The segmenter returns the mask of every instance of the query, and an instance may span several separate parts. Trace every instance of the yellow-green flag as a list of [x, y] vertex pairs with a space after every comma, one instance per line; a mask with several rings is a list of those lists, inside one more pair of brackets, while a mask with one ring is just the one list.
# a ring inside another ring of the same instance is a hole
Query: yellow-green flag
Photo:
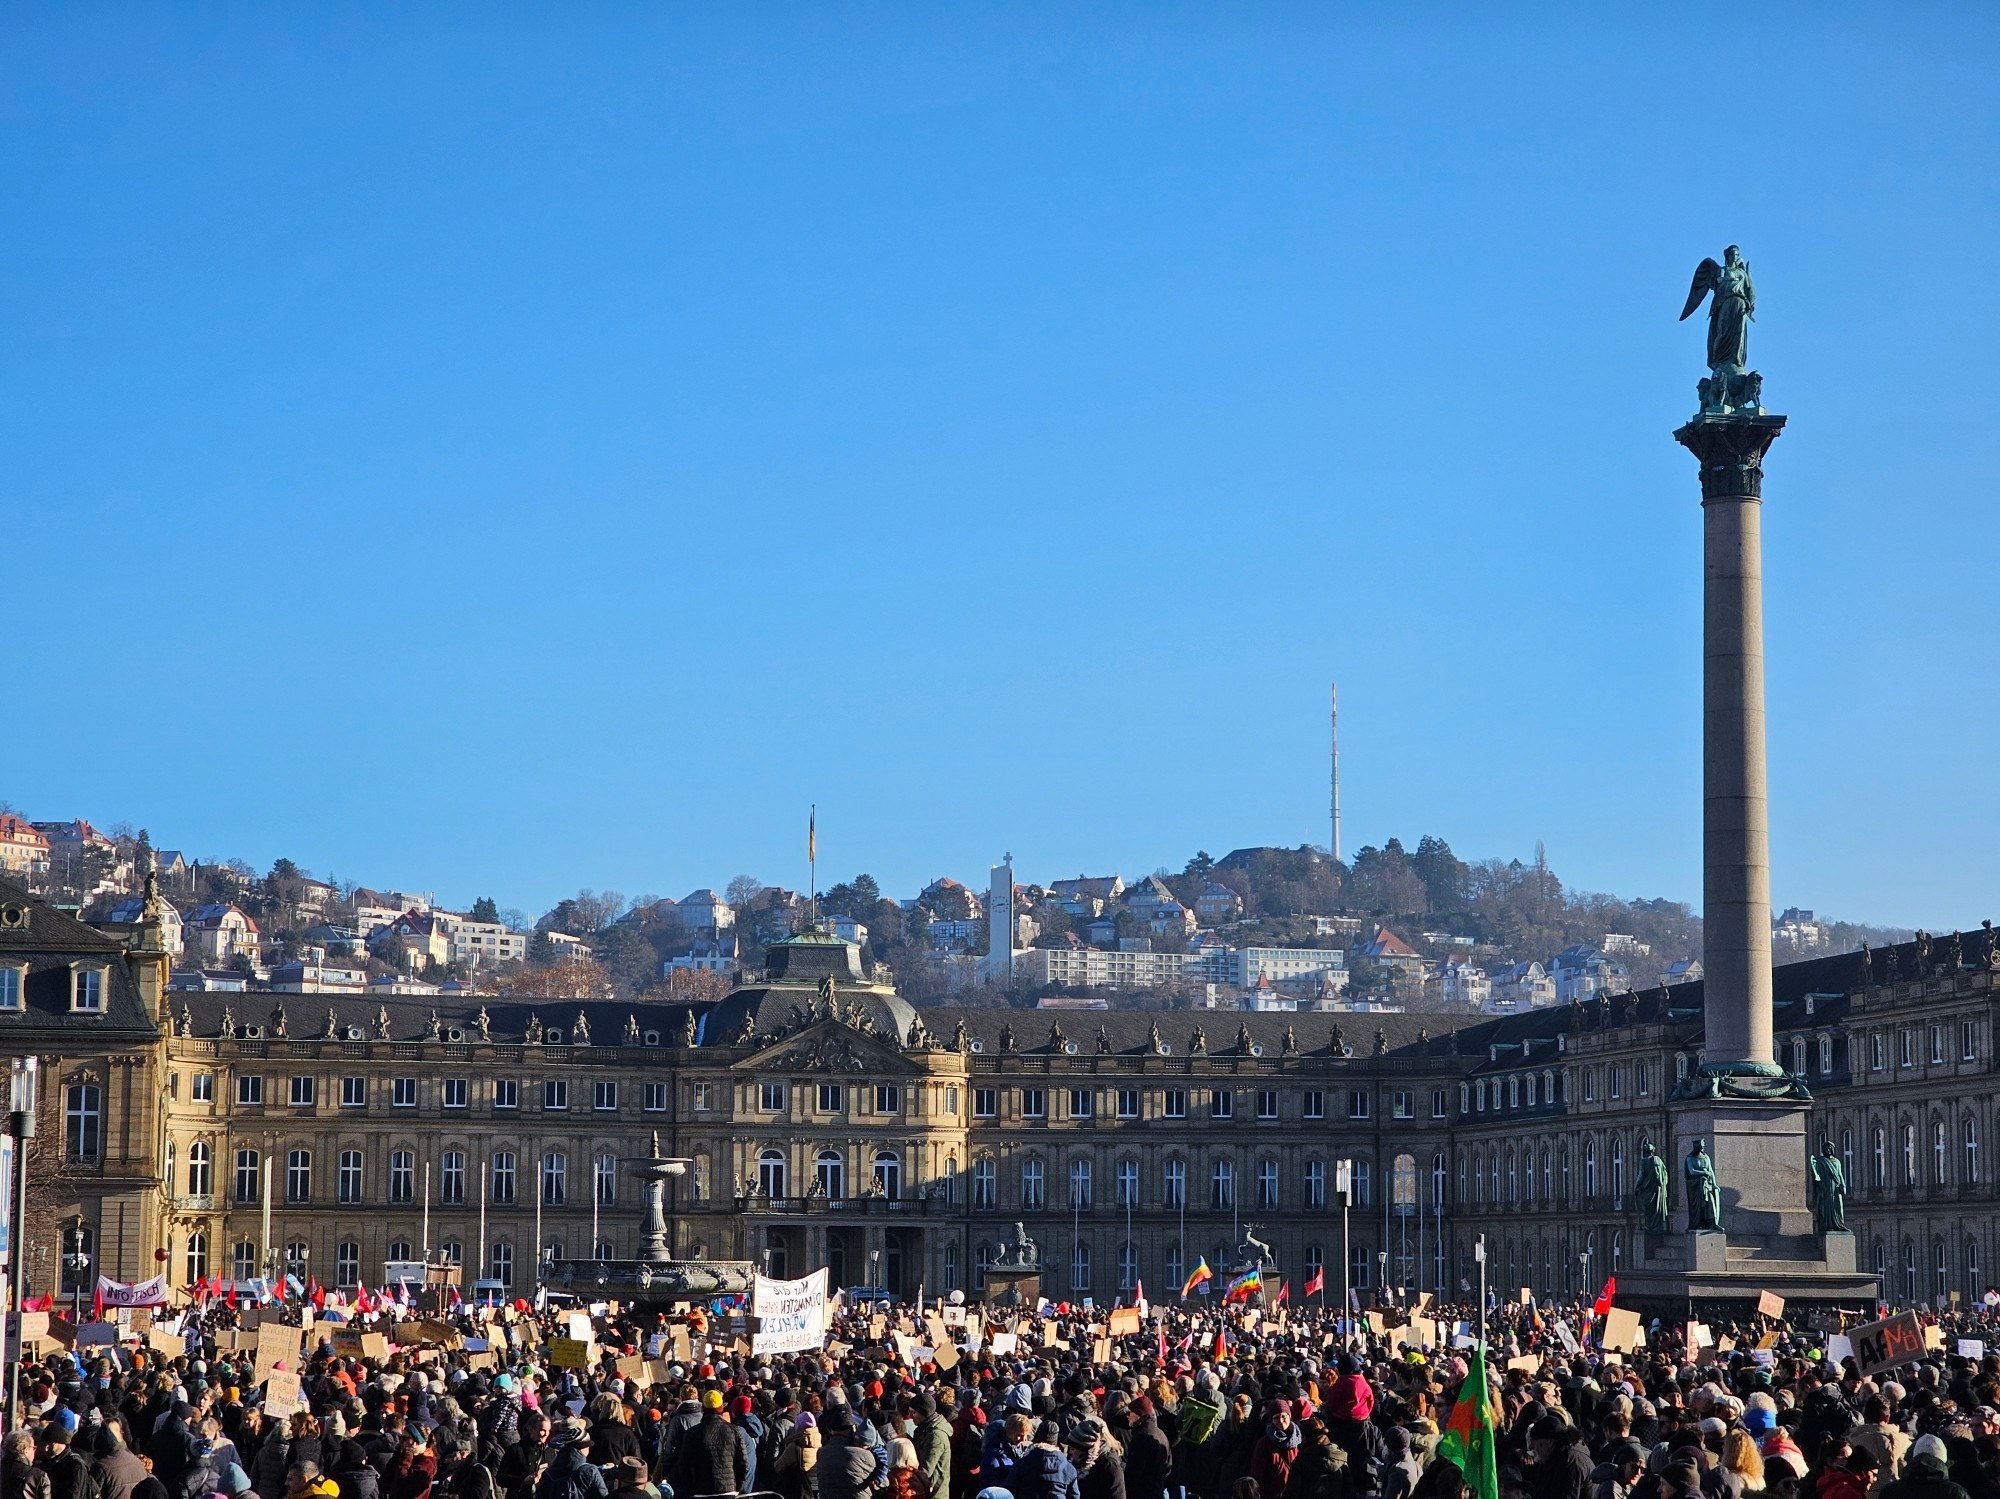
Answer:
[[1467, 1374], [1438, 1447], [1438, 1453], [1458, 1465], [1468, 1491], [1478, 1499], [1498, 1499], [1497, 1465], [1495, 1441], [1496, 1419], [1487, 1378], [1483, 1346], [1475, 1345], [1469, 1354]]

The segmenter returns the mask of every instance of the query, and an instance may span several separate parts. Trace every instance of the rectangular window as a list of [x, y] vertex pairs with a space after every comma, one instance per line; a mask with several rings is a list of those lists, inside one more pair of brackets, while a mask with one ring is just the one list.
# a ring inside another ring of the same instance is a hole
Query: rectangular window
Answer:
[[1898, 1031], [1898, 1055], [1900, 1068], [1911, 1068], [1914, 1064], [1912, 1034], [1907, 1028]]
[[1643, 1098], [1649, 1096], [1650, 1088], [1649, 1068], [1645, 1062], [1635, 1063], [1635, 1093], [1637, 1097]]
[[19, 1010], [22, 1006], [22, 994], [23, 970], [15, 967], [0, 968], [0, 1010]]
[[360, 1108], [366, 1106], [367, 1098], [366, 1078], [359, 1076], [344, 1076], [341, 1080], [341, 1107], [346, 1108]]
[[263, 1102], [263, 1079], [261, 1075], [244, 1075], [238, 1077], [238, 1104], [242, 1106], [261, 1106]]
[[1608, 1098], [1612, 1100], [1618, 1100], [1622, 1098], [1622, 1068], [1614, 1064], [1608, 1070]]
[[1323, 1090], [1309, 1088], [1302, 1093], [1302, 1118], [1309, 1121], [1316, 1121], [1325, 1119], [1325, 1095]]
[[511, 1152], [502, 1151], [492, 1155], [490, 1166], [491, 1194], [492, 1201], [497, 1204], [512, 1204], [516, 1198], [516, 1156]]
[[1834, 1042], [1832, 1036], [1824, 1035], [1818, 1039], [1819, 1072], [1824, 1076], [1834, 1072]]
[[902, 1111], [902, 1091], [900, 1085], [884, 1084], [874, 1087], [874, 1112], [880, 1115], [900, 1115]]
[[1227, 1120], [1233, 1118], [1233, 1091], [1228, 1089], [1215, 1089], [1210, 1091], [1210, 1117], [1215, 1120]]
[[195, 1073], [191, 1080], [191, 1099], [196, 1102], [213, 1102], [215, 1094], [213, 1073]]
[[616, 1111], [618, 1107], [617, 1096], [618, 1086], [616, 1081], [596, 1081], [593, 1086], [593, 1111]]
[[543, 1082], [543, 1097], [542, 1106], [544, 1111], [568, 1111], [568, 1080], [548, 1078]]
[[1371, 1094], [1365, 1090], [1350, 1090], [1348, 1104], [1348, 1119], [1353, 1120], [1368, 1120], [1371, 1115]]
[[1584, 1102], [1594, 1102], [1596, 1095], [1596, 1069], [1592, 1067], [1586, 1067], [1581, 1070]]
[[443, 1079], [442, 1085], [442, 1107], [449, 1109], [463, 1109], [468, 1107], [469, 1095], [469, 1080], [461, 1077]]
[[1447, 1089], [1437, 1088], [1432, 1090], [1431, 1109], [1431, 1118], [1436, 1119], [1443, 1119], [1447, 1117]]
[[766, 1113], [782, 1113], [786, 1106], [786, 1089], [783, 1083], [759, 1083], [759, 1110]]
[[1074, 1089], [1069, 1089], [1069, 1114], [1072, 1119], [1089, 1120], [1094, 1116], [1094, 1092], [1089, 1089]]
[[973, 1117], [984, 1119], [991, 1119], [997, 1117], [997, 1094], [994, 1088], [974, 1088]]
[[959, 1112], [959, 1087], [955, 1084], [945, 1086], [945, 1103], [944, 1112], [946, 1117], [955, 1119]]
[[1121, 1119], [1138, 1119], [1140, 1112], [1140, 1093], [1137, 1088], [1117, 1090], [1117, 1117]]
[[290, 1081], [290, 1106], [309, 1108], [314, 1106], [316, 1092], [314, 1076], [309, 1075], [294, 1075]]
[[1021, 1095], [1022, 1104], [1021, 1109], [1023, 1118], [1044, 1118], [1046, 1114], [1046, 1103], [1044, 1090], [1040, 1088], [1023, 1088]]
[[1870, 1033], [1869, 1038], [1869, 1062], [1871, 1071], [1882, 1071], [1885, 1067], [1883, 1039], [1880, 1033]]
[[1944, 1061], [1943, 1030], [1940, 1025], [1932, 1024], [1928, 1027], [1929, 1062], [1934, 1065], [1940, 1064]]
[[836, 1083], [823, 1083], [818, 1085], [816, 1107], [818, 1112], [829, 1114], [839, 1114], [845, 1110], [845, 1094], [844, 1085]]
[[72, 1008], [77, 1012], [98, 1013], [102, 1011], [104, 1000], [104, 970], [89, 968], [75, 970]]
[[518, 1081], [513, 1079], [495, 1079], [493, 1085], [492, 1107], [497, 1110], [513, 1110], [519, 1107]]
[[1187, 1095], [1184, 1089], [1170, 1088], [1163, 1091], [1163, 1117], [1171, 1119], [1185, 1119], [1187, 1115]]
[[1412, 1120], [1415, 1116], [1413, 1090], [1395, 1090], [1392, 1095], [1392, 1117], [1397, 1120]]
[[[691, 1101], [693, 1109], [698, 1112], [706, 1112], [712, 1108], [712, 1084], [705, 1082], [697, 1082], [692, 1085]], [[664, 1102], [660, 1107], [664, 1109]]]
[[392, 1079], [392, 1108], [415, 1108], [417, 1104], [417, 1079], [413, 1077]]
[[666, 1083], [650, 1082], [644, 1085], [643, 1107], [646, 1112], [666, 1112], [668, 1095]]
[[1278, 1093], [1274, 1090], [1258, 1090], [1256, 1098], [1256, 1117], [1261, 1121], [1273, 1121], [1279, 1118]]
[[1960, 1025], [1960, 1048], [1961, 1060], [1972, 1061], [1977, 1059], [1977, 1047], [1976, 1024], [1970, 1020], [1961, 1020]]

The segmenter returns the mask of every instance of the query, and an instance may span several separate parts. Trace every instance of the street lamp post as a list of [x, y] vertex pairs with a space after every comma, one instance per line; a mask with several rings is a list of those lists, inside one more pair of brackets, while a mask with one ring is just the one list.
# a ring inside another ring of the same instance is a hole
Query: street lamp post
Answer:
[[35, 1093], [38, 1059], [34, 1057], [15, 1058], [11, 1068], [11, 1093], [7, 1127], [11, 1143], [13, 1196], [9, 1233], [11, 1305], [15, 1315], [16, 1340], [10, 1351], [5, 1345], [4, 1335], [0, 1335], [0, 1355], [7, 1356], [7, 1412], [11, 1421], [19, 1426], [19, 1384], [23, 1346], [19, 1334], [26, 1284], [27, 1206], [26, 1180], [28, 1143], [36, 1134]]
[[84, 1233], [84, 1221], [80, 1215], [73, 1220], [69, 1230], [70, 1247], [63, 1257], [64, 1268], [71, 1274], [73, 1290], [73, 1322], [80, 1325], [82, 1321], [81, 1311], [84, 1283], [93, 1260], [85, 1248]]
[[1386, 1305], [1388, 1301], [1387, 1263], [1389, 1256], [1386, 1248], [1377, 1251], [1378, 1271], [1377, 1293], [1378, 1303]]

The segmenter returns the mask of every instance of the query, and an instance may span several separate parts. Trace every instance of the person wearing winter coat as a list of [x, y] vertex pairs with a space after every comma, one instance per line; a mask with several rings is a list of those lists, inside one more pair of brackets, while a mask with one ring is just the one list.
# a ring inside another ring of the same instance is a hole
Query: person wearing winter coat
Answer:
[[887, 1486], [889, 1476], [885, 1455], [873, 1447], [856, 1428], [851, 1413], [843, 1406], [827, 1411], [821, 1426], [823, 1441], [815, 1468], [820, 1499], [866, 1499]]
[[1329, 1390], [1321, 1414], [1333, 1442], [1344, 1451], [1350, 1484], [1357, 1495], [1373, 1495], [1377, 1489], [1376, 1466], [1386, 1452], [1381, 1432], [1371, 1418], [1374, 1412], [1374, 1391], [1360, 1372], [1360, 1364], [1350, 1356], [1342, 1362], [1342, 1371]]
[[1257, 1483], [1260, 1499], [1280, 1499], [1287, 1483], [1293, 1459], [1300, 1445], [1301, 1435], [1292, 1418], [1292, 1405], [1287, 1399], [1277, 1398], [1267, 1404], [1265, 1429], [1253, 1447], [1249, 1476]]
[[206, 1441], [196, 1438], [194, 1455], [183, 1470], [177, 1483], [168, 1485], [169, 1499], [210, 1499], [221, 1489], [221, 1478], [215, 1467]]
[[1965, 1490], [1948, 1477], [1948, 1454], [1943, 1440], [1934, 1434], [1928, 1434], [1917, 1439], [1910, 1449], [1904, 1464], [1903, 1476], [1881, 1489], [1881, 1499], [1968, 1499]]
[[773, 1489], [785, 1499], [813, 1499], [817, 1492], [816, 1468], [821, 1446], [821, 1438], [817, 1418], [809, 1411], [801, 1411], [793, 1421], [792, 1430], [781, 1449], [774, 1465]]
[[1350, 1499], [1352, 1489], [1346, 1467], [1346, 1453], [1334, 1442], [1324, 1422], [1316, 1414], [1299, 1423], [1301, 1442], [1291, 1464], [1283, 1499]]
[[1384, 1438], [1385, 1454], [1378, 1467], [1378, 1499], [1410, 1499], [1420, 1478], [1421, 1468], [1415, 1456], [1407, 1429], [1399, 1425], [1389, 1429]]
[[1085, 1416], [1072, 1427], [1064, 1439], [1065, 1452], [1077, 1474], [1080, 1499], [1126, 1499], [1122, 1457], [1111, 1442], [1108, 1429], [1103, 1421], [1093, 1416]]
[[1158, 1425], [1155, 1407], [1149, 1396], [1134, 1396], [1128, 1408], [1127, 1424], [1120, 1435], [1124, 1451], [1124, 1486], [1128, 1499], [1161, 1499], [1166, 1492], [1173, 1468], [1173, 1450]]
[[36, 1445], [33, 1437], [27, 1430], [17, 1430], [7, 1434], [4, 1444], [0, 1449], [0, 1499], [52, 1499], [53, 1488], [48, 1474], [36, 1465]]
[[909, 1402], [910, 1434], [927, 1487], [935, 1499], [946, 1499], [951, 1490], [952, 1450], [952, 1433], [950, 1423], [939, 1414], [935, 1397], [928, 1392], [920, 1392]]
[[[97, 1436], [98, 1472], [101, 1499], [132, 1499], [136, 1490], [149, 1476], [143, 1461], [129, 1449], [119, 1424], [115, 1420], [104, 1423]], [[279, 1487], [269, 1499], [284, 1499], [281, 1473], [278, 1480]]]
[[95, 1499], [98, 1483], [92, 1464], [72, 1446], [69, 1432], [58, 1422], [51, 1422], [42, 1429], [36, 1463], [49, 1477], [53, 1499]]
[[1058, 1445], [1059, 1434], [1052, 1420], [1043, 1420], [1036, 1429], [1033, 1444], [1016, 1460], [1009, 1487], [1015, 1499], [1079, 1499], [1078, 1475]]
[[1531, 1499], [1593, 1499], [1595, 1485], [1592, 1478], [1595, 1466], [1590, 1457], [1583, 1435], [1561, 1414], [1547, 1414], [1535, 1421], [1528, 1433], [1528, 1456], [1532, 1465], [1528, 1475]]

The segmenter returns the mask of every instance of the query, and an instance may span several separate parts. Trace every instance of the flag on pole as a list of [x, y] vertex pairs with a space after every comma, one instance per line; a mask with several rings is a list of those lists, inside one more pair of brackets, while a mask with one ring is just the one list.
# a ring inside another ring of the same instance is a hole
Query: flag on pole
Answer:
[[1608, 1277], [1593, 1306], [1593, 1317], [1604, 1317], [1611, 1307], [1615, 1293], [1615, 1275]]
[[1288, 1303], [1290, 1297], [1289, 1280], [1281, 1280], [1281, 1281], [1273, 1303], [1280, 1306]]
[[809, 812], [808, 845], [808, 852], [809, 862], [816, 862], [816, 805]]
[[1207, 1265], [1204, 1257], [1198, 1257], [1197, 1263], [1184, 1285], [1181, 1294], [1183, 1298], [1194, 1294], [1197, 1288], [1204, 1285], [1213, 1278], [1213, 1272]]
[[1468, 1354], [1468, 1371], [1438, 1447], [1439, 1456], [1451, 1460], [1460, 1470], [1467, 1490], [1474, 1499], [1499, 1499], [1495, 1445], [1496, 1420], [1487, 1379], [1483, 1344], [1475, 1344]]
[[1225, 1358], [1229, 1351], [1229, 1338], [1226, 1326], [1218, 1328], [1212, 1357], [1218, 1362]]
[[93, 1300], [93, 1320], [99, 1322], [103, 1321], [104, 1305], [104, 1293], [101, 1283], [94, 1291]]
[[1262, 1287], [1261, 1268], [1252, 1268], [1232, 1280], [1226, 1289], [1223, 1300], [1225, 1305], [1238, 1300], [1247, 1300], [1261, 1292]]
[[1323, 1266], [1316, 1269], [1304, 1285], [1303, 1294], [1308, 1296], [1324, 1294], [1324, 1271]]

